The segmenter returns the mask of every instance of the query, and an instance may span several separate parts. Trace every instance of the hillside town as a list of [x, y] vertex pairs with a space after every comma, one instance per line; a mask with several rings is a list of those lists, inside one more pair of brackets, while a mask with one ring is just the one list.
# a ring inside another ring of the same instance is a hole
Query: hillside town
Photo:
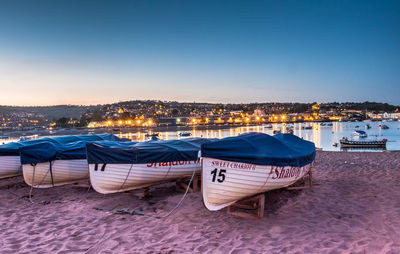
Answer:
[[270, 103], [234, 104], [190, 103], [155, 101], [128, 101], [89, 108], [79, 117], [69, 117], [67, 110], [58, 118], [47, 117], [42, 113], [25, 111], [2, 113], [0, 117], [0, 125], [2, 130], [21, 130], [55, 128], [102, 128], [106, 127], [113, 128], [136, 127], [175, 126], [204, 125], [252, 125], [281, 122], [322, 122], [331, 121], [396, 120], [400, 119], [400, 107], [386, 104], [366, 102], [362, 103]]

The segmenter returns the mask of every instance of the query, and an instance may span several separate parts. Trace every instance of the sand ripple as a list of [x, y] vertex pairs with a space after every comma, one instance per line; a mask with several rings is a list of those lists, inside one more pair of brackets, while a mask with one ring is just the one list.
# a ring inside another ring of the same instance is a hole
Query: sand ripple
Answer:
[[[189, 194], [181, 207], [172, 215], [165, 219], [155, 218], [169, 212], [179, 200], [182, 194], [176, 192], [171, 183], [153, 188], [151, 198], [141, 199], [138, 191], [115, 194], [105, 196], [73, 185], [33, 191], [35, 204], [30, 203], [26, 196], [29, 192], [29, 187], [24, 184], [21, 176], [0, 181], [0, 253], [283, 253], [400, 253], [400, 153], [373, 153], [318, 152], [314, 170], [314, 187], [310, 190], [291, 192], [284, 190], [273, 191], [267, 194], [265, 217], [257, 221], [243, 220], [227, 215], [225, 210], [214, 212], [206, 210], [202, 202], [200, 193]], [[142, 210], [145, 215], [118, 215], [111, 212], [122, 208]]]

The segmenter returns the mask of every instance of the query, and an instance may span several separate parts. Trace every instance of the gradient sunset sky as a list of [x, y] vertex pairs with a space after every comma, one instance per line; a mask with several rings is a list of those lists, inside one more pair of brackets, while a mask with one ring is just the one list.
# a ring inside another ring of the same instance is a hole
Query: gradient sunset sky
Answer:
[[1, 0], [0, 8], [0, 105], [98, 104], [137, 99], [151, 99], [204, 102], [280, 102], [377, 101], [400, 105], [400, 1], [299, 1], [196, 1], [192, 0], [134, 1], [70, 1], [53, 0], [43, 1]]

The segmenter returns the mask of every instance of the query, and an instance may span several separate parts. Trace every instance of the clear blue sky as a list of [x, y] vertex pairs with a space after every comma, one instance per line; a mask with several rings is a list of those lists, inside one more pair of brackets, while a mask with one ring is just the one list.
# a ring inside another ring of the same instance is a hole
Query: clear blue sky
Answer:
[[124, 1], [63, 1], [57, 0], [39, 1], [2, 0], [0, 7], [0, 105], [96, 104], [135, 99], [151, 99], [212, 102], [255, 102], [278, 101], [282, 102], [377, 101], [400, 105], [400, 1], [322, 1], [206, 1], [202, 0]]

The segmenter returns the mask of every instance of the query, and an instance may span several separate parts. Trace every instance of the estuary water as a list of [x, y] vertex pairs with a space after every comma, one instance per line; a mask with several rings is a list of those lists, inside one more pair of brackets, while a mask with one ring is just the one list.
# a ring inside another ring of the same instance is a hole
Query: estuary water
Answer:
[[[192, 137], [217, 138], [221, 139], [225, 137], [236, 136], [240, 134], [252, 132], [259, 132], [274, 135], [274, 132], [279, 131], [286, 134], [289, 130], [293, 130], [293, 134], [306, 140], [314, 142], [317, 148], [327, 151], [341, 151], [339, 140], [345, 136], [350, 140], [379, 140], [388, 139], [386, 150], [396, 151], [400, 151], [400, 121], [389, 121], [377, 122], [365, 121], [363, 122], [345, 122], [317, 123], [308, 122], [304, 123], [283, 124], [279, 123], [273, 124], [241, 126], [240, 127], [220, 126], [217, 129], [213, 126], [198, 128], [195, 126], [189, 130], [181, 131], [174, 128], [174, 131], [165, 131], [159, 132], [159, 138], [166, 140], [185, 138], [180, 135], [183, 133], [190, 133]], [[128, 138], [134, 141], [145, 141], [150, 139], [146, 134], [152, 134], [152, 130], [132, 131], [121, 129], [121, 132], [115, 134], [121, 137]], [[368, 138], [360, 138], [353, 135], [354, 130], [363, 130], [368, 134]], [[62, 135], [81, 134], [94, 133], [87, 130], [77, 133], [61, 133], [53, 135]], [[8, 138], [0, 140], [1, 144], [20, 140], [16, 138]], [[351, 149], [350, 151], [381, 151], [383, 150], [359, 149]], [[108, 130], [98, 130], [98, 133], [110, 132]], [[35, 138], [43, 137], [49, 135], [35, 135]], [[381, 127], [385, 125], [389, 128], [387, 130]], [[339, 144], [333, 147], [334, 142]], [[365, 127], [369, 125], [369, 130]]]
[[[280, 131], [285, 134], [289, 129], [293, 129], [293, 134], [315, 143], [316, 147], [326, 151], [340, 151], [340, 143], [336, 148], [332, 143], [338, 143], [342, 137], [346, 137], [350, 140], [377, 140], [388, 139], [386, 150], [400, 150], [400, 121], [394, 121], [374, 122], [366, 121], [364, 122], [343, 122], [321, 123], [304, 123], [282, 124], [270, 124], [251, 126], [231, 127], [215, 130], [197, 130], [195, 126], [189, 131], [181, 131], [184, 132], [190, 132], [192, 137], [217, 138], [222, 138], [250, 132], [259, 132], [274, 135], [274, 131]], [[120, 136], [139, 141], [143, 141], [148, 139], [143, 132], [130, 133], [119, 134]], [[170, 139], [181, 139], [180, 131], [160, 132], [159, 138], [167, 140]], [[368, 138], [359, 138], [353, 135], [354, 130], [363, 130], [368, 134]], [[379, 151], [381, 150], [357, 149], [351, 151]], [[381, 127], [384, 125], [389, 126], [388, 130]], [[368, 124], [372, 128], [366, 129]]]

